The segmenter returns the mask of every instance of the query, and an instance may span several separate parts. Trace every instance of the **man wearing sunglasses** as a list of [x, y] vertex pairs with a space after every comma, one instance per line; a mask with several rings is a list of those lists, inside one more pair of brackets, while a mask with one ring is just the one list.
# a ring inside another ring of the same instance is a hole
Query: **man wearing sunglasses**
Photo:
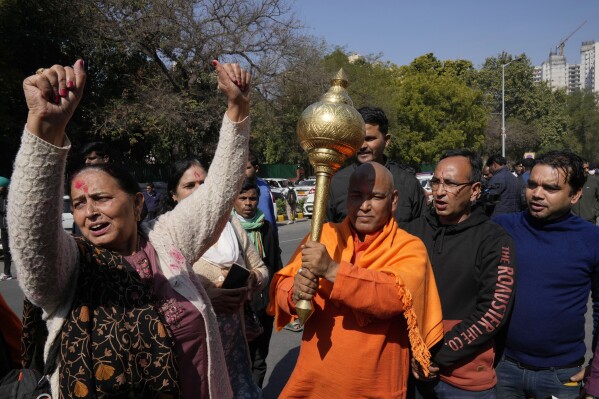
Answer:
[[429, 378], [423, 378], [421, 370], [413, 364], [416, 398], [495, 398], [496, 373], [493, 366], [495, 358], [495, 336], [505, 324], [512, 307], [515, 275], [514, 247], [510, 236], [500, 227], [488, 219], [481, 207], [472, 208], [481, 191], [482, 160], [469, 150], [450, 150], [443, 155], [435, 170], [431, 183], [433, 198], [433, 207], [420, 218], [412, 221], [406, 227], [407, 231], [423, 240], [430, 258], [438, 288], [443, 312], [444, 336], [443, 342], [432, 355]]

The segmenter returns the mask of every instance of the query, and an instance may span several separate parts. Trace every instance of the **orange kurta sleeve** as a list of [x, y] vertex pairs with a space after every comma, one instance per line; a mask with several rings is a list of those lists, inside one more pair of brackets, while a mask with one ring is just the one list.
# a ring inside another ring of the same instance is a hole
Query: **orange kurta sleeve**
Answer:
[[336, 301], [356, 311], [363, 312], [375, 317], [383, 319], [395, 316], [403, 312], [403, 301], [398, 295], [398, 288], [396, 282], [396, 277], [387, 273], [379, 271], [356, 267], [348, 262], [341, 261], [337, 273], [330, 296], [331, 300]]
[[293, 303], [291, 297], [294, 281], [294, 277], [285, 277], [280, 279], [277, 289], [277, 296], [276, 294], [277, 305], [283, 312], [289, 315], [294, 315], [295, 311]]

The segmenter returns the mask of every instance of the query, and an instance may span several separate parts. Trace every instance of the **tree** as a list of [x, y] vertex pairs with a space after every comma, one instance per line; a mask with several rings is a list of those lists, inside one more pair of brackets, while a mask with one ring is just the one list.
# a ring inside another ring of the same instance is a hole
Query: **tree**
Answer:
[[398, 129], [390, 152], [393, 156], [415, 164], [436, 162], [444, 150], [454, 148], [470, 148], [476, 151], [482, 149], [484, 138], [484, 131], [489, 113], [488, 108], [483, 105], [483, 92], [468, 86], [467, 82], [472, 79], [471, 63], [461, 62], [444, 63], [436, 59], [431, 53], [416, 59], [407, 67], [402, 67], [399, 82], [398, 100], [396, 106], [398, 113]]
[[218, 138], [218, 129], [224, 109], [223, 101], [215, 90], [216, 82], [212, 72], [211, 60], [218, 55], [222, 61], [239, 61], [252, 71], [257, 92], [267, 95], [271, 80], [283, 71], [286, 60], [293, 57], [300, 25], [290, 12], [289, 6], [285, 0], [232, 1], [224, 0], [122, 0], [100, 1], [76, 0], [82, 23], [86, 26], [92, 47], [100, 54], [113, 52], [138, 55], [147, 63], [126, 76], [131, 84], [124, 96], [114, 97], [96, 120], [94, 133], [120, 141], [126, 136], [130, 138], [129, 145], [138, 147], [142, 153], [150, 153], [159, 163], [191, 153], [212, 153]]
[[[538, 133], [539, 140], [526, 140], [521, 143], [512, 143], [513, 148], [523, 148], [535, 142], [537, 147], [528, 149], [534, 151], [562, 147], [564, 143], [564, 135], [566, 127], [566, 119], [561, 105], [565, 100], [563, 91], [552, 91], [545, 82], [533, 83], [533, 72], [534, 68], [525, 53], [514, 57], [504, 52], [495, 57], [487, 58], [476, 79], [476, 84], [485, 94], [485, 101], [493, 114], [502, 114], [502, 65], [508, 64], [505, 68], [505, 105], [506, 131], [510, 128], [509, 124], [513, 121], [518, 124], [516, 130]], [[525, 139], [524, 135], [515, 135], [516, 138]], [[517, 160], [523, 155], [519, 154]]]
[[[517, 118], [511, 118], [506, 121], [506, 157], [511, 160], [518, 161], [522, 159], [525, 152], [535, 152], [539, 150], [541, 143], [541, 137], [539, 131], [535, 126], [528, 124]], [[493, 115], [490, 119], [485, 130], [485, 143], [483, 149], [483, 153], [488, 155], [501, 154], [501, 120], [499, 115]]]
[[[150, 154], [159, 162], [200, 150], [211, 151], [217, 140], [219, 122], [226, 105], [215, 90], [216, 82], [210, 62], [217, 55], [224, 61], [240, 61], [256, 76], [257, 93], [268, 88], [269, 80], [284, 72], [285, 61], [293, 57], [301, 26], [291, 13], [286, 0], [229, 1], [225, 0], [76, 0], [69, 2], [30, 0], [1, 0], [0, 17], [3, 22], [1, 46], [3, 53], [16, 55], [2, 60], [3, 78], [16, 82], [10, 90], [15, 97], [22, 98], [17, 88], [24, 77], [41, 66], [59, 63], [67, 65], [82, 55], [89, 68], [88, 90], [76, 118], [69, 128], [75, 146], [93, 138], [100, 138], [112, 142], [117, 152], [143, 159]], [[12, 121], [11, 112], [2, 116]], [[21, 101], [16, 108], [23, 109]]]
[[342, 67], [346, 73], [349, 81], [348, 92], [356, 108], [367, 106], [374, 106], [382, 108], [385, 112], [390, 123], [390, 130], [397, 129], [397, 108], [399, 67], [392, 63], [380, 61], [381, 54], [360, 56], [354, 57], [351, 62], [349, 55], [339, 47], [323, 59], [323, 65], [331, 78]]
[[599, 96], [593, 92], [584, 90], [575, 92], [567, 96], [566, 105], [566, 112], [569, 117], [566, 137], [565, 141], [567, 145], [582, 156], [585, 160], [598, 161], [599, 145], [599, 110], [597, 105], [599, 101]]
[[290, 55], [285, 65], [279, 65], [285, 71], [269, 78], [268, 84], [264, 84], [259, 87], [260, 95], [255, 99], [252, 110], [253, 125], [250, 146], [254, 153], [265, 163], [298, 163], [307, 166], [307, 157], [297, 141], [296, 126], [301, 114], [306, 107], [319, 100], [320, 96], [328, 89], [327, 81], [333, 76], [328, 76], [322, 65], [322, 59], [326, 51], [324, 43], [311, 37], [305, 37], [294, 42], [294, 50]]
[[72, 9], [67, 2], [54, 0], [43, 1], [37, 0], [0, 0], [0, 72], [0, 143], [0, 175], [9, 176], [12, 172], [12, 166], [20, 141], [21, 132], [25, 123], [27, 112], [22, 86], [23, 79], [32, 74], [40, 67], [60, 63], [66, 65], [74, 62], [78, 54], [74, 49], [80, 47], [75, 34]]

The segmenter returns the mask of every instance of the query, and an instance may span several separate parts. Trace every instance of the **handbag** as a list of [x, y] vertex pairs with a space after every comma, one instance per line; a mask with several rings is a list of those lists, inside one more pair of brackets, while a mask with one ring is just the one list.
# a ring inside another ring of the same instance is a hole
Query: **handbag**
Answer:
[[10, 371], [0, 382], [0, 397], [4, 399], [51, 399], [50, 390], [50, 385], [48, 379], [35, 369], [16, 369]]
[[10, 370], [0, 381], [0, 398], [5, 399], [51, 399], [51, 389], [48, 377], [54, 372], [60, 346], [59, 338], [62, 334], [63, 329], [59, 332], [51, 345], [47, 360], [44, 365], [42, 373], [32, 365], [28, 368], [16, 369]]
[[245, 302], [244, 309], [244, 316], [245, 330], [246, 339], [249, 343], [254, 340], [264, 333], [264, 329], [250, 302]]

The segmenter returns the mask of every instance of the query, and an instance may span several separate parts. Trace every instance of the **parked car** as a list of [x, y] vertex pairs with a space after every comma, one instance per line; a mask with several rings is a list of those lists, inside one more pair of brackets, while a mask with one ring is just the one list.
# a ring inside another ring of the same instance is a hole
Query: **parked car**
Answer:
[[64, 230], [70, 233], [73, 229], [74, 225], [74, 220], [71, 208], [71, 201], [69, 195], [63, 195], [63, 205], [62, 222], [62, 226]]
[[284, 178], [264, 178], [265, 181], [269, 184], [271, 192], [286, 195], [288, 187], [290, 186], [290, 182], [288, 179]]
[[303, 213], [305, 217], [312, 218], [314, 202], [314, 193], [310, 193], [306, 198], [306, 201], [304, 202], [303, 209]]
[[297, 182], [294, 188], [296, 192], [298, 200], [300, 199], [307, 198], [309, 194], [314, 194], [316, 185], [316, 179], [305, 179]]
[[428, 206], [431, 203], [433, 198], [432, 189], [430, 184], [430, 180], [431, 180], [433, 176], [433, 172], [427, 172], [423, 173], [417, 173], [416, 176], [420, 183], [426, 197]]

